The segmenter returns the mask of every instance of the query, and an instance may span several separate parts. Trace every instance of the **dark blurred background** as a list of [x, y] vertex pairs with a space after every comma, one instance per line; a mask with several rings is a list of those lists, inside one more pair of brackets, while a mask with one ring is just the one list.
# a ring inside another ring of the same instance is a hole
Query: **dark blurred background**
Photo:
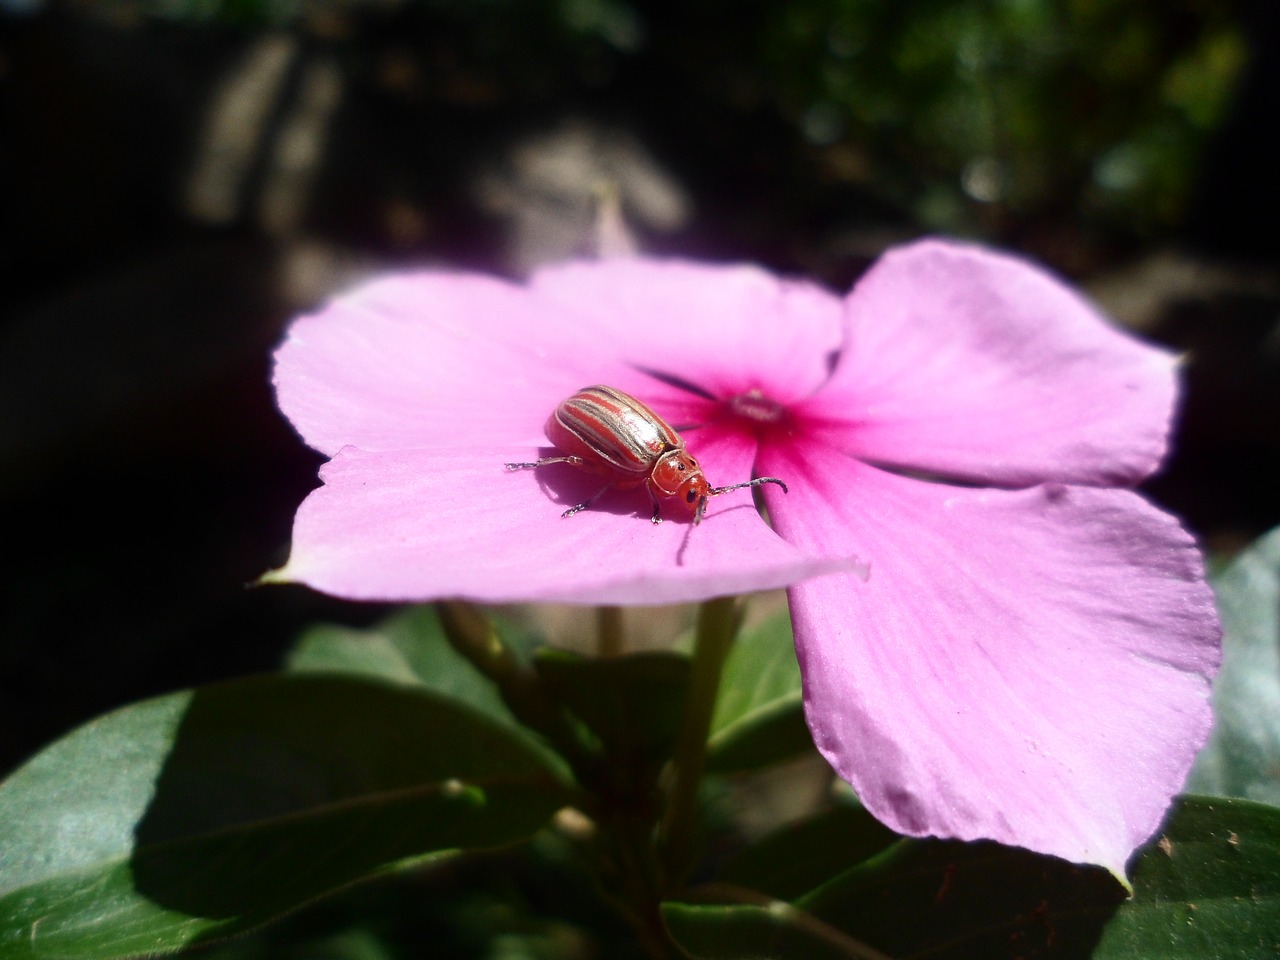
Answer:
[[1230, 551], [1280, 521], [1280, 159], [1273, 128], [1280, 113], [1280, 26], [1270, 0], [837, 0], [644, 2], [629, 0], [66, 0], [0, 0], [0, 278], [0, 492], [6, 574], [0, 582], [0, 773], [76, 723], [135, 698], [276, 666], [299, 627], [318, 618], [364, 623], [382, 612], [290, 588], [250, 589], [245, 585], [285, 556], [293, 509], [314, 483], [317, 463], [273, 408], [268, 356], [290, 316], [375, 269], [445, 263], [512, 274], [589, 248], [597, 193], [610, 184], [645, 250], [715, 259], [749, 259], [846, 288], [885, 245], [931, 231], [971, 236], [1032, 254], [1084, 285], [1125, 325], [1187, 353], [1185, 410], [1175, 456], [1147, 491], [1176, 512], [1215, 550]]

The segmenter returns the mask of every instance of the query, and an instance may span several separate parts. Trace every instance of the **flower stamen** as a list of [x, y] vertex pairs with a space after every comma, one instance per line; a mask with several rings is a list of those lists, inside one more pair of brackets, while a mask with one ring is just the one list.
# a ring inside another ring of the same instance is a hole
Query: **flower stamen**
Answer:
[[785, 423], [790, 417], [785, 406], [768, 398], [756, 387], [746, 392], [733, 396], [727, 402], [727, 407], [733, 415], [764, 425], [777, 425]]

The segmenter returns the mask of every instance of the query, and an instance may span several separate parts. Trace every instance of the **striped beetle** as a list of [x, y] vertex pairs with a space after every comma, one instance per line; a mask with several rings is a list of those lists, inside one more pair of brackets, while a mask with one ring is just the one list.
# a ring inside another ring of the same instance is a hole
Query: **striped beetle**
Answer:
[[624, 490], [643, 484], [653, 505], [652, 523], [661, 523], [661, 500], [677, 500], [693, 513], [695, 525], [701, 522], [708, 499], [730, 491], [773, 482], [788, 491], [782, 480], [768, 476], [722, 487], [711, 487], [696, 459], [686, 450], [686, 443], [672, 427], [640, 400], [612, 387], [597, 385], [584, 388], [559, 404], [545, 424], [545, 434], [560, 454], [533, 461], [504, 464], [508, 470], [528, 469], [562, 462], [588, 472], [608, 477], [610, 481], [587, 500], [568, 509], [561, 516], [569, 517], [585, 509], [611, 487]]

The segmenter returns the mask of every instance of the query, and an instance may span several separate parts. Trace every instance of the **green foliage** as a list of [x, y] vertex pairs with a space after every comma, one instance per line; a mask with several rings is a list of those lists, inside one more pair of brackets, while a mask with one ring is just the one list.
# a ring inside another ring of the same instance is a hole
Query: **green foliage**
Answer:
[[681, 654], [659, 652], [600, 659], [583, 657], [559, 651], [545, 650], [535, 661], [536, 669], [549, 693], [583, 725], [592, 744], [616, 764], [655, 772], [671, 756], [684, 702], [689, 672], [689, 658]]
[[[321, 624], [305, 632], [288, 657], [287, 666], [291, 671], [333, 673], [362, 676], [421, 687], [449, 697], [482, 712], [494, 720], [514, 726], [518, 724], [492, 681], [478, 672], [449, 644], [434, 607], [416, 605], [392, 616], [372, 629], [364, 630]], [[530, 654], [539, 640], [532, 634], [507, 621], [494, 618], [493, 623], [506, 646], [524, 656]]]
[[1208, 133], [1220, 123], [1245, 60], [1245, 42], [1230, 17], [1197, 4], [1141, 5], [1115, 0], [1067, 3], [1038, 0], [1002, 2], [931, 0], [906, 6], [881, 0], [805, 0], [776, 6], [760, 31], [762, 57], [771, 64], [779, 106], [816, 145], [855, 151], [841, 163], [874, 190], [912, 210], [924, 223], [947, 230], [975, 229], [990, 218], [1053, 219], [1074, 208], [1098, 224], [1121, 230], [1157, 231], [1175, 223], [1185, 208]]
[[720, 883], [757, 892], [778, 900], [796, 899], [857, 864], [885, 850], [901, 838], [873, 818], [864, 808], [855, 803], [840, 805], [778, 830], [730, 858], [717, 876]]
[[169, 19], [200, 22], [211, 21], [252, 26], [280, 25], [294, 20], [304, 10], [304, 0], [142, 0], [142, 6], [152, 15]]
[[357, 23], [396, 16], [404, 53], [437, 70], [432, 38], [447, 34], [453, 80], [484, 93], [485, 102], [546, 104], [622, 79], [614, 95], [623, 106], [647, 111], [646, 90], [683, 88], [689, 95], [677, 104], [663, 103], [665, 123], [690, 151], [714, 152], [716, 145], [689, 140], [701, 130], [723, 130], [726, 120], [748, 130], [764, 114], [790, 128], [793, 137], [769, 144], [771, 162], [792, 170], [792, 201], [807, 182], [820, 184], [810, 202], [829, 201], [833, 183], [850, 183], [934, 229], [999, 235], [1025, 225], [1066, 225], [1128, 238], [1166, 235], [1185, 215], [1209, 139], [1225, 118], [1248, 57], [1246, 37], [1231, 6], [1184, 0], [1140, 5], [1124, 0], [925, 0], [907, 5], [889, 0], [798, 0], [743, 8], [721, 0], [673, 10], [620, 0], [489, 0], [483, 3], [419, 0], [392, 6], [362, 0], [310, 4], [297, 0], [137, 0], [149, 13], [190, 23], [217, 22], [257, 26]]
[[785, 611], [739, 636], [727, 660], [712, 722], [709, 745], [708, 768], [711, 772], [724, 774], [756, 769], [812, 750], [812, 742], [803, 718], [801, 680], [795, 654], [789, 618]]
[[[1245, 802], [1187, 797], [1176, 804], [1158, 838], [1143, 849], [1134, 866], [1134, 896], [1130, 901], [1109, 873], [994, 844], [904, 840], [787, 903], [733, 887], [713, 886], [709, 892], [736, 895], [737, 903], [703, 905], [668, 903], [663, 914], [675, 939], [694, 957], [721, 960], [869, 956], [952, 958], [1120, 958], [1244, 960], [1273, 954], [1280, 943], [1280, 809]], [[830, 845], [845, 842], [845, 824], [831, 820]], [[815, 845], [821, 830], [815, 824], [808, 844]]]
[[[1106, 870], [1079, 867], [997, 844], [903, 840], [788, 903], [763, 898], [754, 903], [710, 906], [669, 905], [664, 913], [678, 942], [696, 957], [719, 958], [775, 957], [848, 956], [855, 945], [866, 945], [888, 956], [1013, 958], [1023, 956], [1086, 956], [1102, 925], [1125, 894]], [[843, 838], [833, 832], [832, 845]]]
[[[852, 801], [818, 809], [746, 846], [714, 820], [697, 831], [664, 831], [672, 762], [684, 741], [692, 662], [686, 654], [652, 653], [594, 658], [542, 648], [532, 633], [457, 604], [404, 610], [371, 630], [315, 628], [300, 640], [285, 675], [237, 681], [139, 703], [94, 721], [50, 746], [0, 786], [0, 956], [27, 960], [104, 960], [172, 951], [252, 929], [370, 877], [386, 880], [366, 898], [343, 894], [336, 922], [291, 921], [278, 933], [230, 942], [214, 957], [329, 956], [339, 960], [391, 960], [405, 931], [393, 915], [418, 917], [423, 942], [452, 944], [459, 956], [554, 957], [636, 940], [659, 954], [668, 935], [691, 956], [728, 960], [757, 957], [1122, 958], [1233, 960], [1268, 955], [1280, 944], [1280, 808], [1239, 800], [1189, 797], [1178, 801], [1158, 835], [1132, 862], [1133, 898], [1108, 872], [993, 844], [899, 838]], [[801, 683], [784, 614], [744, 633], [725, 662], [717, 705], [705, 734], [713, 769], [737, 775], [812, 748], [802, 732]], [[1232, 634], [1253, 629], [1275, 656], [1277, 543], [1273, 533], [1218, 577], [1219, 596]], [[1244, 789], [1262, 789], [1269, 755], [1257, 739], [1237, 737], [1211, 769]], [[524, 899], [501, 870], [531, 870], [577, 904], [573, 920], [557, 920]], [[426, 919], [418, 907], [427, 873], [405, 887], [408, 868], [444, 864], [476, 886], [443, 881]], [[633, 924], [630, 936], [604, 921], [583, 905], [594, 891]], [[486, 853], [499, 874], [461, 870], [488, 851], [530, 840], [518, 852]], [[557, 833], [541, 828], [566, 805], [579, 810]], [[1240, 683], [1241, 716], [1258, 709]], [[718, 852], [712, 866], [695, 860], [707, 848]], [[689, 889], [690, 869], [706, 881]], [[525, 726], [533, 709], [539, 734]]]
[[1224, 627], [1223, 664], [1214, 686], [1215, 725], [1209, 742], [1197, 758], [1187, 789], [1200, 793], [1247, 798], [1280, 805], [1280, 676], [1280, 530], [1273, 530], [1245, 551], [1214, 578], [1215, 592]]
[[1133, 866], [1134, 898], [1123, 905], [1106, 929], [1095, 960], [1126, 960], [1137, 957], [1165, 960], [1198, 960], [1209, 956], [1219, 960], [1248, 960], [1280, 953], [1280, 808], [1244, 801], [1189, 797], [1178, 800], [1156, 840], [1146, 846]]
[[0, 843], [0, 951], [5, 957], [106, 959], [162, 951], [251, 928], [354, 881], [455, 851], [511, 844], [534, 833], [571, 795], [544, 751], [477, 712], [428, 692], [339, 677], [286, 676], [248, 679], [139, 703], [91, 723], [47, 748], [0, 787], [0, 821], [7, 825]]

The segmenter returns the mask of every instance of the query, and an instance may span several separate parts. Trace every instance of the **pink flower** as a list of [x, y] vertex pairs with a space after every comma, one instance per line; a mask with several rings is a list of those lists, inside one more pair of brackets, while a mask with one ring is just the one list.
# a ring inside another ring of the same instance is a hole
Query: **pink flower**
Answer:
[[[296, 517], [292, 558], [276, 576], [355, 599], [412, 600], [457, 596], [481, 600], [641, 604], [689, 600], [788, 584], [808, 721], [818, 748], [876, 816], [902, 834], [992, 839], [1107, 867], [1121, 877], [1126, 856], [1152, 834], [1209, 729], [1208, 683], [1219, 661], [1219, 628], [1194, 542], [1178, 523], [1129, 490], [1161, 462], [1176, 388], [1174, 358], [1115, 331], [1078, 295], [1029, 263], [973, 247], [929, 240], [889, 251], [843, 300], [813, 285], [780, 280], [758, 269], [635, 259], [573, 264], [539, 272], [526, 286], [468, 274], [429, 272], [380, 279], [295, 322], [276, 359], [279, 404], [309, 444], [332, 458]], [[613, 492], [569, 520], [560, 512], [596, 491], [601, 481], [565, 465], [512, 474], [502, 466], [547, 452], [542, 424], [562, 398], [597, 382], [637, 395], [680, 430], [716, 486], [771, 474], [791, 489], [761, 488], [774, 527], [761, 520], [745, 490], [713, 499], [701, 527], [675, 519], [652, 526], [645, 491]]]

